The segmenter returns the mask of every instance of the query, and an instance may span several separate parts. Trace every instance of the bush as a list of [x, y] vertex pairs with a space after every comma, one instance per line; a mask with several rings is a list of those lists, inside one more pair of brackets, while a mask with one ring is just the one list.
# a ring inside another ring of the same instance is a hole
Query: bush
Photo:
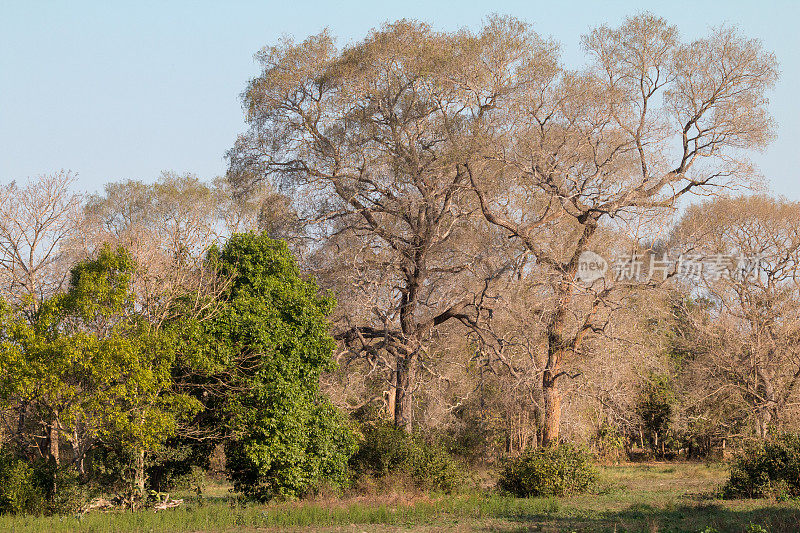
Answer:
[[189, 443], [187, 439], [171, 438], [164, 445], [147, 455], [147, 487], [157, 492], [167, 492], [192, 488], [201, 483], [202, 476], [197, 473], [210, 469], [210, 458], [213, 452], [213, 443], [206, 441], [198, 443]]
[[44, 500], [43, 495], [34, 482], [33, 468], [30, 463], [16, 457], [7, 451], [2, 451], [0, 455], [0, 514], [38, 514], [43, 506]]
[[759, 498], [763, 497], [781, 500], [800, 497], [800, 434], [785, 434], [773, 439], [751, 446], [738, 456], [732, 465], [730, 479], [723, 488], [723, 496], [729, 498]]
[[505, 433], [501, 425], [501, 416], [494, 417], [486, 413], [487, 409], [482, 409], [478, 406], [469, 405], [455, 413], [455, 420], [441, 434], [442, 443], [450, 454], [460, 458], [473, 465], [491, 462], [496, 459], [504, 445]]
[[428, 442], [420, 435], [410, 435], [388, 424], [380, 424], [363, 428], [363, 437], [358, 450], [350, 460], [350, 466], [355, 476], [369, 476], [380, 479], [395, 476], [408, 477], [419, 488], [450, 493], [455, 491], [465, 481], [462, 465], [441, 446]]
[[33, 478], [34, 484], [43, 496], [45, 506], [41, 509], [42, 513], [50, 515], [66, 515], [78, 512], [87, 503], [87, 492], [84, 485], [80, 481], [79, 474], [76, 469], [70, 466], [57, 466], [50, 462], [42, 460], [34, 463], [33, 472]]
[[643, 422], [645, 437], [653, 453], [662, 457], [674, 450], [677, 442], [671, 429], [672, 418], [677, 402], [673, 382], [669, 376], [651, 373], [643, 383], [636, 405], [635, 410]]
[[595, 441], [595, 445], [598, 457], [602, 460], [616, 463], [625, 455], [625, 437], [616, 426], [612, 425], [605, 420], [598, 429]]
[[74, 469], [67, 467], [58, 467], [53, 464], [43, 460], [32, 462], [22, 459], [7, 451], [0, 451], [0, 514], [31, 514], [35, 515], [70, 514], [79, 510], [86, 503], [86, 493], [79, 481], [78, 474]]
[[591, 456], [583, 449], [570, 444], [560, 444], [558, 445], [529, 449], [519, 457], [507, 460], [502, 469], [498, 483], [500, 489], [520, 497], [543, 496], [560, 496], [583, 493], [589, 490], [597, 479], [597, 471], [592, 462]]

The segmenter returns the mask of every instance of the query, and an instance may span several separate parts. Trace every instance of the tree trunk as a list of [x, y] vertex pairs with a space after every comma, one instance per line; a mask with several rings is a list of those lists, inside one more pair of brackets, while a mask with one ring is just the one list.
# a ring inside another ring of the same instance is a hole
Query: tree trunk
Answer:
[[574, 354], [581, 344], [585, 329], [580, 329], [570, 337], [567, 337], [569, 310], [573, 297], [574, 283], [578, 269], [579, 256], [587, 249], [589, 243], [597, 228], [597, 218], [588, 218], [583, 221], [583, 233], [574, 250], [573, 254], [562, 275], [557, 291], [557, 302], [552, 316], [547, 325], [547, 360], [542, 379], [544, 402], [544, 421], [542, 445], [557, 444], [560, 435], [561, 407], [561, 394], [558, 387], [558, 381], [562, 374], [561, 369], [565, 356]]
[[387, 393], [387, 406], [386, 406], [388, 414], [394, 419], [395, 415], [396, 408], [397, 388], [397, 375], [396, 371], [392, 371], [389, 382], [390, 383], [388, 392]]
[[145, 474], [145, 450], [139, 450], [136, 455], [135, 462], [135, 470], [134, 481], [135, 487], [139, 492], [140, 494], [144, 494], [146, 477]]
[[773, 427], [776, 423], [778, 414], [777, 407], [777, 397], [773, 383], [774, 373], [758, 365], [756, 368], [757, 375], [760, 380], [761, 395], [766, 401], [760, 405], [757, 409], [758, 430], [760, 438], [765, 439], [772, 433]]
[[767, 439], [770, 434], [770, 426], [772, 422], [772, 414], [769, 409], [763, 409], [763, 407], [757, 416], [757, 427], [758, 437], [761, 439]]
[[18, 417], [17, 422], [16, 435], [17, 444], [20, 449], [25, 449], [24, 441], [26, 420], [26, 415], [28, 407], [27, 401], [22, 401], [19, 406]]
[[59, 443], [58, 420], [58, 413], [54, 412], [53, 419], [49, 425], [48, 430], [48, 451], [50, 458], [56, 465], [60, 465], [60, 450]]
[[73, 430], [72, 441], [72, 445], [73, 463], [81, 478], [81, 479], [85, 479], [85, 453], [82, 448], [80, 441], [77, 427]]
[[561, 394], [558, 386], [561, 375], [561, 367], [565, 352], [564, 334], [566, 315], [566, 303], [570, 297], [567, 292], [562, 298], [562, 306], [555, 311], [552, 321], [548, 324], [547, 348], [548, 352], [546, 366], [544, 370], [542, 380], [544, 404], [544, 422], [542, 443], [544, 446], [557, 443], [559, 439], [561, 414]]
[[561, 395], [558, 387], [557, 378], [558, 367], [554, 368], [549, 368], [544, 371], [543, 380], [544, 410], [544, 422], [542, 444], [546, 446], [552, 443], [557, 443], [559, 438], [561, 413]]
[[412, 429], [412, 404], [411, 389], [415, 379], [415, 363], [413, 355], [409, 356], [399, 357], [397, 363], [395, 392], [396, 396], [394, 409], [394, 421], [397, 428], [401, 429], [407, 433], [411, 433]]
[[420, 345], [415, 317], [416, 300], [424, 267], [424, 261], [421, 249], [416, 253], [415, 267], [407, 272], [406, 291], [402, 294], [400, 306], [400, 326], [404, 339], [404, 346], [397, 351], [396, 358], [396, 393], [394, 419], [396, 427], [408, 433], [412, 432], [412, 400], [411, 393], [412, 387], [416, 380], [416, 355]]

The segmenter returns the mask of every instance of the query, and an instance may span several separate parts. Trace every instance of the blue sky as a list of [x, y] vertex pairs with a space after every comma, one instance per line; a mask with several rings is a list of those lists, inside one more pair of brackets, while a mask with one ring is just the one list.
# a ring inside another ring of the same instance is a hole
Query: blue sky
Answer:
[[771, 97], [771, 110], [779, 125], [776, 141], [763, 153], [753, 155], [773, 192], [800, 201], [800, 150], [795, 144], [800, 135], [800, 29], [800, 0], [656, 2], [612, 1], [491, 1], [429, 2], [407, 1], [384, 3], [361, 1], [320, 2], [192, 1], [52, 1], [0, 0], [0, 183], [66, 168], [79, 174], [78, 188], [93, 192], [109, 181], [132, 178], [153, 181], [162, 170], [188, 171], [209, 179], [225, 172], [224, 153], [244, 127], [239, 98], [247, 80], [258, 73], [252, 54], [287, 33], [299, 40], [328, 26], [342, 43], [362, 38], [368, 30], [389, 19], [412, 18], [427, 21], [438, 29], [477, 28], [488, 13], [510, 14], [531, 22], [539, 33], [561, 41], [565, 64], [578, 67], [583, 61], [579, 36], [600, 23], [615, 24], [644, 7], [676, 25], [687, 39], [703, 35], [709, 27], [725, 23], [736, 24], [749, 36], [761, 39], [766, 48], [775, 52], [781, 64], [782, 77]]

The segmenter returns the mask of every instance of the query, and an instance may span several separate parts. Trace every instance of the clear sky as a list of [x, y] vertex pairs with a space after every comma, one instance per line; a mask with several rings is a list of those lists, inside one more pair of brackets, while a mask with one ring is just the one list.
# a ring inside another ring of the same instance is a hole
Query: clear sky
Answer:
[[577, 1], [559, 0], [423, 2], [407, 0], [390, 2], [348, 1], [321, 3], [298, 1], [92, 1], [0, 0], [0, 184], [64, 168], [79, 173], [78, 187], [89, 192], [100, 190], [105, 182], [131, 178], [153, 181], [162, 170], [188, 171], [209, 179], [225, 172], [224, 153], [244, 127], [239, 98], [247, 80], [258, 73], [252, 54], [287, 33], [299, 40], [328, 26], [341, 43], [357, 40], [384, 21], [408, 17], [427, 21], [438, 29], [477, 28], [488, 13], [510, 14], [531, 22], [539, 33], [561, 41], [564, 61], [569, 67], [582, 64], [579, 36], [600, 23], [618, 24], [624, 17], [645, 8], [675, 24], [686, 38], [700, 37], [712, 26], [731, 22], [775, 52], [781, 64], [782, 77], [771, 97], [771, 110], [779, 125], [776, 141], [763, 153], [753, 156], [775, 193], [800, 201], [800, 148], [795, 144], [800, 134], [800, 0], [742, 0], [645, 2], [601, 0]]

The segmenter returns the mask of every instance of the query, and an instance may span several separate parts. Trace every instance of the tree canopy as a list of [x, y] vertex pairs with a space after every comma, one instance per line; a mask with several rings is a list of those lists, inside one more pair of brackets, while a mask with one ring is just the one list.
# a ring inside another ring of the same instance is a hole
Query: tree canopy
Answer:
[[260, 234], [235, 234], [212, 259], [218, 263], [220, 275], [231, 278], [229, 288], [220, 296], [225, 305], [212, 320], [206, 323], [206, 331], [211, 339], [210, 349], [224, 358], [223, 367], [227, 373], [224, 411], [230, 433], [226, 446], [228, 466], [235, 489], [261, 499], [277, 496], [297, 496], [312, 489], [322, 482], [337, 484], [344, 480], [347, 459], [353, 451], [354, 441], [345, 421], [319, 390], [320, 373], [332, 369], [332, 354], [335, 343], [329, 332], [328, 317], [335, 303], [330, 296], [322, 296], [315, 282], [303, 278], [286, 244]]

